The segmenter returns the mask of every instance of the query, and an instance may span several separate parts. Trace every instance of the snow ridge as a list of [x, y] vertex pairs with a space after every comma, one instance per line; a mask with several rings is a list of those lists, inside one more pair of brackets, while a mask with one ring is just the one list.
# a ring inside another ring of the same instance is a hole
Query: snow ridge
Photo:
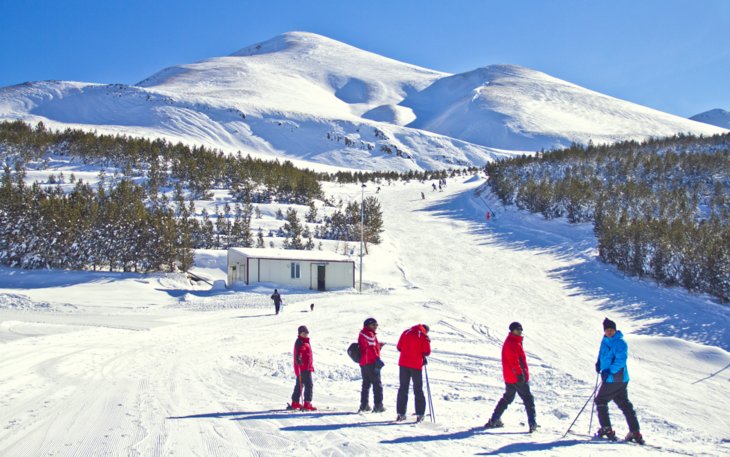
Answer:
[[591, 141], [601, 143], [686, 133], [711, 135], [727, 130], [675, 116], [594, 92], [540, 72], [515, 65], [493, 65], [453, 75], [390, 59], [322, 36], [305, 32], [289, 32], [224, 56], [166, 68], [133, 86], [56, 81], [38, 82], [0, 88], [0, 120], [42, 121], [51, 128], [72, 127], [197, 144], [264, 158], [280, 157], [348, 168], [404, 171], [479, 165], [501, 157]]

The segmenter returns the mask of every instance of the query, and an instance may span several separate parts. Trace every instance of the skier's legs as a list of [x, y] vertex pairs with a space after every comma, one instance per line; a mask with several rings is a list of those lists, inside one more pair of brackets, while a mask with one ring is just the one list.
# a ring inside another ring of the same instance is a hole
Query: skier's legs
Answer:
[[312, 372], [308, 371], [302, 371], [301, 375], [302, 377], [302, 382], [304, 389], [304, 402], [311, 402], [313, 397], [313, 387]]
[[404, 367], [399, 367], [400, 373], [399, 371], [400, 384], [397, 396], [397, 404], [396, 408], [399, 415], [405, 415], [407, 407], [409, 387], [410, 383], [411, 374], [409, 369]]
[[621, 389], [621, 385], [626, 383], [603, 383], [595, 397], [595, 401], [599, 424], [603, 427], [611, 427], [611, 423], [608, 410], [608, 403], [613, 400], [617, 392]]
[[383, 387], [381, 379], [381, 370], [374, 367], [373, 374], [371, 380], [373, 388], [374, 398], [374, 406], [383, 406]]
[[361, 393], [361, 397], [360, 406], [363, 407], [369, 405], [369, 395], [370, 387], [372, 383], [371, 368], [375, 365], [365, 365], [361, 367], [362, 383]]
[[296, 377], [294, 390], [291, 398], [293, 403], [295, 403], [293, 402], [299, 403], [301, 399], [301, 383], [300, 376]]
[[517, 389], [516, 388], [516, 384], [506, 384], [506, 388], [505, 392], [497, 404], [494, 411], [492, 415], [492, 419], [499, 419], [507, 408], [510, 403], [514, 400]]
[[426, 403], [425, 396], [423, 390], [423, 382], [422, 371], [419, 369], [411, 369], [411, 376], [413, 380], [413, 387], [414, 391], [415, 403], [416, 414], [421, 416], [425, 414]]
[[527, 382], [523, 383], [517, 383], [516, 388], [517, 392], [524, 404], [528, 418], [528, 423], [532, 424], [536, 423], [536, 412], [535, 407], [534, 398], [530, 390], [529, 384]]
[[614, 399], [615, 402], [624, 415], [630, 432], [639, 431], [640, 429], [639, 423], [633, 406], [628, 397], [628, 383], [622, 383], [624, 386], [617, 394]]

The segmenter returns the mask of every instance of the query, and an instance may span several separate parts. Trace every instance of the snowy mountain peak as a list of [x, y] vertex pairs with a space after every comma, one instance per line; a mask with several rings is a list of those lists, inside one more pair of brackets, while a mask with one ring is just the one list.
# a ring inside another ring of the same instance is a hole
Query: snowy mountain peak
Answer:
[[730, 129], [730, 111], [719, 109], [713, 109], [696, 115], [691, 117], [690, 119], [696, 121], [716, 126], [727, 129]]
[[405, 170], [480, 165], [499, 157], [580, 143], [604, 143], [685, 133], [710, 135], [727, 130], [674, 116], [601, 94], [534, 70], [516, 65], [490, 65], [460, 74], [452, 75], [391, 59], [314, 33], [288, 32], [227, 55], [163, 69], [135, 86], [58, 82], [0, 88], [0, 119], [42, 121], [51, 128], [80, 127], [99, 131], [167, 139], [246, 153], [261, 157], [283, 157], [351, 168]]
[[366, 52], [357, 48], [327, 37], [313, 33], [297, 31], [290, 31], [282, 34], [265, 41], [251, 45], [231, 54], [231, 56], [250, 56], [292, 50], [302, 51], [307, 50], [334, 48], [339, 48], [346, 51], [353, 50], [361, 52]]

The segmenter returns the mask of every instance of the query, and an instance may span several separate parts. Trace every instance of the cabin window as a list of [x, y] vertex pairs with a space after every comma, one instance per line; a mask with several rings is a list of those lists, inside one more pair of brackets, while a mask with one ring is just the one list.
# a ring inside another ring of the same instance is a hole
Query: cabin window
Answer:
[[291, 278], [296, 279], [300, 278], [300, 264], [292, 262], [291, 265]]

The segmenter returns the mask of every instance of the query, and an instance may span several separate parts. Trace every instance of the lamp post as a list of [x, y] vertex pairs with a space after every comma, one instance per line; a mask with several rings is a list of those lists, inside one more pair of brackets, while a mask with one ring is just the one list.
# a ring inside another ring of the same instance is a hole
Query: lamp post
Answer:
[[364, 190], [366, 186], [363, 182], [361, 188], [361, 229], [360, 252], [360, 257], [359, 280], [359, 292], [362, 293], [362, 283], [363, 261], [363, 252], [364, 230]]

